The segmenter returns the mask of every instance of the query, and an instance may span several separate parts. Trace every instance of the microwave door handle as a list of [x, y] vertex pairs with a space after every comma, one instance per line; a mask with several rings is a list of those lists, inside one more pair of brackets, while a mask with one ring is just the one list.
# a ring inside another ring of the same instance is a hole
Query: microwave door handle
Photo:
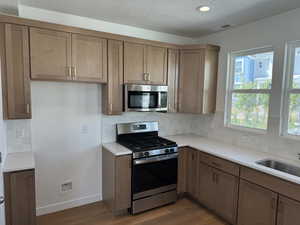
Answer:
[[158, 92], [158, 107], [156, 108], [161, 108], [161, 100], [162, 102], [161, 96], [161, 92]]
[[137, 165], [146, 164], [155, 162], [168, 160], [171, 159], [178, 158], [178, 153], [176, 153], [172, 154], [163, 156], [151, 157], [150, 158], [138, 159], [134, 160], [134, 163], [132, 164]]

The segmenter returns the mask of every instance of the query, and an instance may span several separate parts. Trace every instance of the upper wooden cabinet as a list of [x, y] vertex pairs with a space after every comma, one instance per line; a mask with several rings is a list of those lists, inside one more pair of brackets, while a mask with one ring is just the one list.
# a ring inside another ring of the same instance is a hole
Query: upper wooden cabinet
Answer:
[[184, 113], [206, 114], [215, 112], [216, 98], [218, 55], [219, 48], [215, 46], [208, 46], [199, 48], [195, 47], [180, 50], [180, 68], [179, 91], [179, 112]]
[[27, 119], [31, 118], [31, 105], [30, 84], [29, 51], [28, 29], [26, 26], [22, 26], [9, 24], [1, 24], [0, 27], [1, 40], [0, 45], [2, 83], [3, 95], [3, 105], [4, 119]]
[[30, 46], [31, 68], [31, 78], [39, 80], [72, 80], [71, 73], [71, 35], [70, 33], [34, 28], [30, 28]]
[[168, 52], [168, 112], [177, 112], [178, 110], [178, 92], [179, 64], [179, 50], [173, 49], [169, 49]]
[[109, 115], [118, 115], [122, 114], [123, 108], [123, 41], [108, 40], [108, 77], [107, 84], [102, 87], [102, 109], [104, 114]]
[[99, 38], [76, 34], [72, 34], [72, 61], [73, 79], [80, 81], [105, 83], [107, 80], [107, 40]]
[[47, 80], [60, 81], [58, 80], [68, 81], [72, 80], [76, 81], [105, 83], [107, 80], [107, 40], [95, 37], [43, 29], [34, 28], [30, 28], [30, 45], [31, 67], [31, 78], [38, 80]]
[[167, 49], [163, 47], [150, 46], [142, 44], [129, 42], [124, 42], [124, 83], [141, 84], [148, 84], [167, 85]]

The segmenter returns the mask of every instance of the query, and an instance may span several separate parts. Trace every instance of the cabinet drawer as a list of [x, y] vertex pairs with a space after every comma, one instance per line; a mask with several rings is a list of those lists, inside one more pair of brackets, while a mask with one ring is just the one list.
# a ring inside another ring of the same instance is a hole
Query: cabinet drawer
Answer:
[[200, 157], [200, 161], [209, 165], [213, 167], [236, 176], [239, 176], [239, 167], [238, 165], [223, 159], [210, 155], [205, 153], [201, 153]]
[[251, 182], [257, 184], [273, 191], [281, 194], [296, 200], [300, 202], [300, 185], [286, 181], [268, 174], [248, 168], [244, 167], [241, 167], [241, 178], [242, 178]]

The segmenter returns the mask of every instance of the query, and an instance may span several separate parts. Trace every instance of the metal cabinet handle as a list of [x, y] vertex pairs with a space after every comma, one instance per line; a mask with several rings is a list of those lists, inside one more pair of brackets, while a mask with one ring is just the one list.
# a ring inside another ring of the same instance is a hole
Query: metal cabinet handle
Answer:
[[152, 80], [151, 79], [151, 76], [148, 72], [147, 76], [148, 74], [148, 81]]
[[30, 104], [26, 104], [26, 113], [29, 114], [30, 112]]
[[3, 196], [1, 196], [0, 199], [0, 205], [4, 203], [5, 201]]
[[147, 73], [142, 74], [144, 75], [144, 81], [147, 81]]
[[73, 79], [76, 79], [77, 74], [77, 70], [76, 67], [72, 67], [72, 72], [73, 70], [72, 75], [73, 73]]

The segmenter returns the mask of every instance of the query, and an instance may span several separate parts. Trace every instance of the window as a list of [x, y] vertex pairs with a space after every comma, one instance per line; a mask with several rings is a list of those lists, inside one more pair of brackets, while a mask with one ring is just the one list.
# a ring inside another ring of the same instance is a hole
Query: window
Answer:
[[287, 44], [286, 59], [285, 84], [285, 88], [283, 102], [281, 126], [281, 130], [283, 135], [300, 136], [300, 41], [295, 42], [291, 42]]
[[269, 106], [272, 81], [274, 51], [271, 47], [239, 52], [235, 52], [230, 55], [230, 69], [229, 73], [226, 112], [226, 125], [232, 127], [237, 127], [252, 128], [262, 130], [267, 130], [268, 126]]

